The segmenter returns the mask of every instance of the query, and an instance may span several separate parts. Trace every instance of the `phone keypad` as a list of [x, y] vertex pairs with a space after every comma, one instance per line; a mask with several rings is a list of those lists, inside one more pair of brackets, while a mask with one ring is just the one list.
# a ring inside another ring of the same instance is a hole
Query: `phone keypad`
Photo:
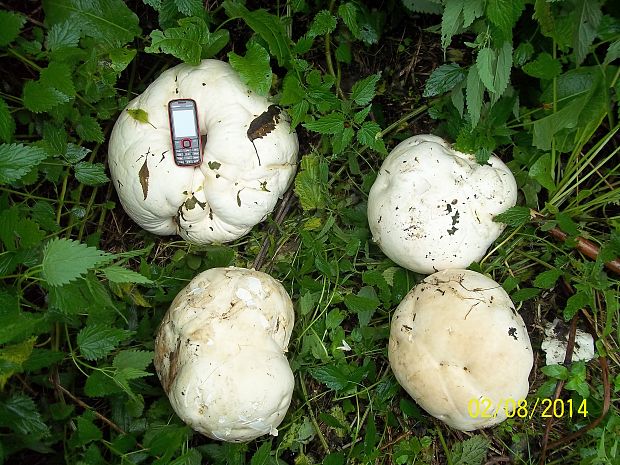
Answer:
[[175, 142], [175, 157], [177, 164], [182, 165], [195, 165], [201, 162], [201, 158], [199, 146], [199, 141], [196, 139], [192, 140], [190, 144], [188, 144], [189, 139], [183, 139]]

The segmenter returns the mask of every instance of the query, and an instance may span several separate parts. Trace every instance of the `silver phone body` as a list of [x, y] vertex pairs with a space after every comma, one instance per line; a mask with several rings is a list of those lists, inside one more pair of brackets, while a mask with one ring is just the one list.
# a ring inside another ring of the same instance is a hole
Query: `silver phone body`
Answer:
[[196, 102], [191, 99], [176, 99], [170, 101], [168, 105], [171, 135], [174, 158], [175, 163], [179, 166], [196, 166], [201, 164], [202, 160], [202, 150], [200, 134], [197, 117], [197, 109]]

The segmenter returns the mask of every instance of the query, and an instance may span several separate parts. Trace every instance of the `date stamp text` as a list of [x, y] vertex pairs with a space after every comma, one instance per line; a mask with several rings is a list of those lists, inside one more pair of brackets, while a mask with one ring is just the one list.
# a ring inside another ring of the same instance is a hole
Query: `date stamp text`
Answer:
[[565, 400], [561, 399], [537, 398], [529, 402], [525, 399], [516, 400], [512, 398], [500, 399], [497, 403], [486, 397], [470, 399], [467, 406], [468, 414], [471, 418], [494, 418], [500, 415], [512, 418], [532, 419], [536, 414], [542, 418], [587, 417], [588, 412], [586, 399], [583, 399], [578, 405], [571, 399]]

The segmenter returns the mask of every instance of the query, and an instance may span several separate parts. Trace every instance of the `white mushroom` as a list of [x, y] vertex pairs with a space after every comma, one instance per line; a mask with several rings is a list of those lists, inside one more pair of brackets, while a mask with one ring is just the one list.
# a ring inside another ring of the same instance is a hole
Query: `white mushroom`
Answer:
[[528, 377], [533, 364], [533, 356], [529, 338], [525, 325], [507, 294], [498, 283], [478, 273], [467, 270], [446, 270], [431, 275], [409, 292], [396, 310], [392, 320], [389, 345], [389, 358], [391, 367], [398, 381], [417, 403], [429, 413], [454, 428], [467, 431], [491, 426], [501, 422], [514, 411], [515, 404], [526, 398], [529, 390]]
[[212, 438], [233, 442], [248, 441], [265, 434], [278, 435], [277, 427], [282, 421], [290, 403], [294, 385], [293, 375], [285, 356], [294, 321], [293, 305], [289, 296], [281, 284], [265, 273], [241, 268], [230, 267], [210, 269], [196, 276], [174, 299], [160, 326], [155, 343], [155, 369], [173, 408], [180, 418], [197, 431]]
[[[141, 95], [134, 99], [120, 115], [111, 134], [108, 159], [112, 180], [125, 211], [144, 229], [159, 235], [179, 234], [188, 241], [200, 244], [231, 241], [244, 235], [256, 224], [265, 219], [292, 181], [296, 170], [298, 142], [285, 114], [267, 100], [248, 89], [228, 64], [217, 60], [204, 60], [197, 66], [182, 64], [163, 72]], [[171, 99], [190, 98], [196, 100], [200, 132], [206, 138], [202, 165], [196, 167], [179, 167], [174, 163], [167, 104]]]
[[517, 186], [512, 173], [498, 157], [492, 156], [486, 165], [477, 164], [474, 156], [453, 150], [443, 139], [430, 135], [418, 135], [401, 142], [386, 158], [370, 191], [368, 201], [368, 219], [373, 238], [388, 257], [401, 266], [420, 273], [429, 273], [450, 268], [465, 268], [482, 257], [488, 248], [503, 230], [504, 225], [493, 221], [494, 216], [515, 205], [517, 197]]
[[[544, 329], [545, 337], [541, 344], [541, 348], [546, 354], [545, 365], [563, 364], [568, 346], [568, 336], [569, 328], [560, 320], [556, 318], [553, 322], [547, 322]], [[596, 354], [594, 343], [592, 335], [580, 329], [576, 329], [575, 338], [571, 360], [572, 362], [592, 360]]]

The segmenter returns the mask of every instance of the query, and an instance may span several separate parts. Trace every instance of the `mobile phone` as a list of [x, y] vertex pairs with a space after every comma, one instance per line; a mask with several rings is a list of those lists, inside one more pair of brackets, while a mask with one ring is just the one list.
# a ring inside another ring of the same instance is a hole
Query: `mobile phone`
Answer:
[[174, 158], [175, 163], [179, 166], [196, 166], [201, 164], [202, 160], [202, 150], [200, 133], [198, 123], [196, 102], [192, 99], [177, 99], [169, 101], [168, 105], [171, 135]]

